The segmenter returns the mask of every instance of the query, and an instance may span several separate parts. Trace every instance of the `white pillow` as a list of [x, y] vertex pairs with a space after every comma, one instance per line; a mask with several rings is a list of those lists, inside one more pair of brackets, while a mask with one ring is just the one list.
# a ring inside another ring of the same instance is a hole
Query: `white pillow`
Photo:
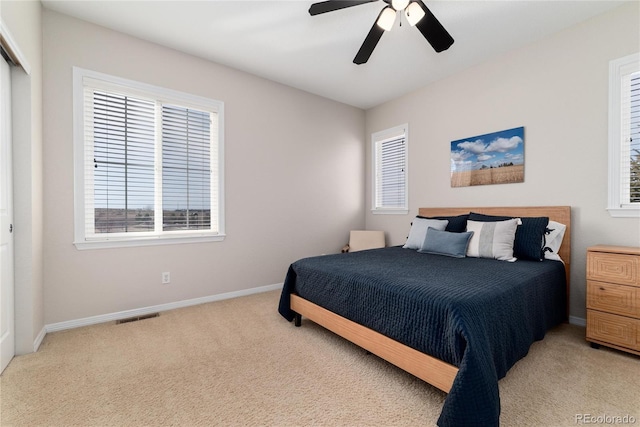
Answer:
[[513, 247], [519, 218], [516, 218], [503, 221], [485, 222], [467, 220], [467, 231], [475, 232], [471, 238], [467, 252], [467, 256], [471, 257], [486, 258], [490, 258], [507, 261], [517, 261], [513, 254]]
[[408, 238], [403, 248], [419, 250], [421, 248], [425, 240], [428, 228], [430, 227], [440, 231], [444, 231], [448, 223], [448, 220], [443, 220], [429, 219], [416, 217], [413, 221], [411, 227]]
[[566, 225], [550, 220], [547, 226], [547, 231], [544, 237], [544, 253], [545, 259], [555, 260], [562, 261], [558, 253], [560, 247], [566, 230]]

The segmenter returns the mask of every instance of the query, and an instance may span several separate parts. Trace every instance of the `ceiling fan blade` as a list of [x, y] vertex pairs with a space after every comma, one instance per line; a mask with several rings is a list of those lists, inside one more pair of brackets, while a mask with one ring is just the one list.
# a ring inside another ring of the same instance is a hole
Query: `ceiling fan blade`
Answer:
[[416, 26], [426, 39], [429, 42], [436, 52], [440, 52], [446, 50], [454, 43], [454, 39], [452, 37], [432, 13], [421, 0], [416, 0], [425, 13], [425, 15], [416, 25]]
[[309, 10], [310, 15], [314, 16], [320, 14], [354, 6], [371, 2], [377, 1], [379, 0], [329, 0], [312, 4]]
[[353, 61], [354, 63], [359, 65], [367, 62], [385, 30], [377, 24], [379, 18], [382, 13], [386, 8], [380, 12], [369, 32], [355, 57]]

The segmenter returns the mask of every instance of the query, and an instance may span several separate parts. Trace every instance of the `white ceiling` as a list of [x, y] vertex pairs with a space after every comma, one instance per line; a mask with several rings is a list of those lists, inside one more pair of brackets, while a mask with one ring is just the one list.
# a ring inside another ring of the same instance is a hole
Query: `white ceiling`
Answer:
[[372, 107], [479, 63], [487, 61], [503, 53], [535, 41], [616, 7], [625, 2], [612, 0], [596, 1], [574, 0], [569, 1], [441, 0], [424, 2], [456, 41], [448, 51], [436, 53], [417, 29], [403, 22], [384, 34], [368, 62], [357, 66], [351, 62], [384, 4], [379, 1], [315, 16], [307, 14], [313, 0], [263, 1], [173, 1], [145, 0], [131, 1], [97, 0], [88, 1], [42, 0], [44, 7], [278, 82], [364, 109]]

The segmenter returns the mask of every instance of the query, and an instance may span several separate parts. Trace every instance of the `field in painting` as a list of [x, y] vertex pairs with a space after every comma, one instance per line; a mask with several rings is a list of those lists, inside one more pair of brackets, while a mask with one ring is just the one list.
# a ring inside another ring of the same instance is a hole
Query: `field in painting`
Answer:
[[495, 184], [500, 184], [524, 182], [524, 165], [517, 165], [513, 166], [509, 166], [493, 168], [488, 168], [470, 171], [456, 172], [452, 173], [451, 178], [451, 187], [457, 187]]

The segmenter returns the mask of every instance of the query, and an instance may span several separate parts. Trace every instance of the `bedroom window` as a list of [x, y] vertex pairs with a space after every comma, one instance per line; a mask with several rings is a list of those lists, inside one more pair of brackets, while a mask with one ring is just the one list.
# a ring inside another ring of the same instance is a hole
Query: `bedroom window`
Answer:
[[609, 80], [609, 190], [608, 211], [612, 217], [640, 217], [640, 54], [634, 54], [610, 62]]
[[223, 103], [212, 100], [81, 69], [74, 67], [75, 218], [75, 245], [79, 249], [195, 242], [224, 240], [222, 184]]
[[408, 188], [407, 162], [408, 124], [393, 128], [372, 134], [373, 185], [372, 204], [372, 212], [384, 214], [408, 214]]

